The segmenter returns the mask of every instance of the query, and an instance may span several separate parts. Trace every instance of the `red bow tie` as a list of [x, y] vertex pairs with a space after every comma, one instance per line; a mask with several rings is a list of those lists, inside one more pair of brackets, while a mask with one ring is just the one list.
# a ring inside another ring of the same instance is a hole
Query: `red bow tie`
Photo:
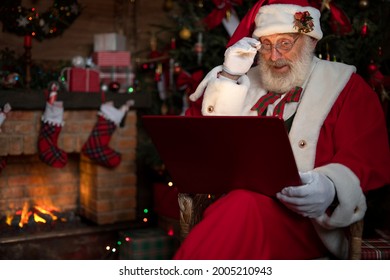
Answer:
[[[273, 116], [276, 116], [283, 117], [284, 108], [286, 103], [293, 102], [298, 102], [300, 98], [302, 90], [302, 88], [300, 87], [296, 87], [287, 92], [283, 98], [275, 107], [273, 112]], [[256, 110], [258, 113], [258, 115], [262, 115], [265, 110], [267, 109], [268, 105], [272, 104], [277, 100], [280, 98], [281, 94], [272, 92], [268, 92], [268, 93], [261, 97], [258, 101], [251, 109], [252, 110]]]

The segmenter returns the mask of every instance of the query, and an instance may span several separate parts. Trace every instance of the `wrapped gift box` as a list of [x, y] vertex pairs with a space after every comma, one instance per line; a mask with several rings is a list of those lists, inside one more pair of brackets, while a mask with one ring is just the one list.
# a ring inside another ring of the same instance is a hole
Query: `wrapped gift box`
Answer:
[[119, 232], [119, 237], [123, 241], [119, 249], [119, 259], [126, 260], [167, 260], [172, 259], [174, 253], [178, 246], [177, 241], [174, 237], [169, 235], [162, 229], [153, 227], [155, 228], [147, 228], [137, 229]]
[[68, 90], [71, 92], [100, 92], [100, 80], [99, 71], [94, 69], [82, 68], [73, 67], [67, 70], [67, 76]]
[[95, 64], [100, 67], [121, 67], [130, 66], [130, 61], [131, 57], [129, 51], [101, 51], [97, 52], [94, 52], [92, 57]]
[[125, 51], [126, 49], [126, 37], [123, 35], [116, 33], [104, 33], [100, 34], [95, 34], [94, 37], [94, 52], [105, 51]]
[[99, 67], [100, 79], [101, 83], [104, 84], [108, 85], [112, 82], [118, 82], [120, 85], [119, 93], [124, 93], [127, 91], [128, 87], [133, 85], [134, 77], [135, 76], [132, 72], [130, 68], [131, 67]]

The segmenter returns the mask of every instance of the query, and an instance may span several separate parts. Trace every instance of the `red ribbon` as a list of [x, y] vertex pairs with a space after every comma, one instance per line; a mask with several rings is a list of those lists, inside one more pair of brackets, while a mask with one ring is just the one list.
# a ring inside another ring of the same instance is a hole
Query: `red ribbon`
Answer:
[[185, 71], [181, 71], [178, 75], [176, 81], [176, 87], [179, 89], [185, 89], [186, 94], [189, 94], [194, 92], [204, 76], [204, 72], [202, 70], [198, 70], [191, 74]]
[[209, 29], [212, 29], [218, 26], [222, 21], [225, 17], [228, 11], [232, 9], [233, 4], [238, 5], [242, 5], [242, 0], [213, 0], [213, 2], [216, 7], [209, 15], [205, 17], [203, 21], [207, 25]]
[[330, 19], [330, 23], [329, 23], [333, 32], [339, 35], [345, 35], [351, 32], [352, 30], [352, 26], [349, 19], [342, 9], [341, 9], [331, 2], [330, 5], [330, 11], [331, 15]]

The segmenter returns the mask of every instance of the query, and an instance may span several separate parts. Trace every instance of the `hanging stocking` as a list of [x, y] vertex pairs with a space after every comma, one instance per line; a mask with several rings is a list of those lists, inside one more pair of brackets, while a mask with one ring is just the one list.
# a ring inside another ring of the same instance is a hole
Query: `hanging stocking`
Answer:
[[57, 141], [63, 125], [63, 116], [64, 110], [62, 101], [54, 101], [53, 99], [46, 103], [46, 107], [42, 119], [41, 126], [38, 139], [38, 146], [39, 158], [45, 163], [53, 167], [57, 168], [61, 168], [65, 166], [67, 162], [67, 154], [62, 150], [57, 147]]
[[100, 110], [98, 113], [98, 119], [88, 139], [82, 148], [82, 152], [90, 159], [105, 167], [113, 168], [119, 165], [121, 161], [121, 154], [109, 147], [109, 143], [116, 128], [120, 123], [133, 101], [129, 101], [119, 109], [115, 108], [112, 102], [107, 102], [101, 105]]
[[[10, 111], [11, 111], [11, 107], [9, 103], [6, 103], [4, 106], [3, 111], [0, 107], [0, 133], [2, 132], [1, 127], [6, 118], [6, 114]], [[6, 166], [6, 158], [4, 157], [0, 157], [0, 173]]]

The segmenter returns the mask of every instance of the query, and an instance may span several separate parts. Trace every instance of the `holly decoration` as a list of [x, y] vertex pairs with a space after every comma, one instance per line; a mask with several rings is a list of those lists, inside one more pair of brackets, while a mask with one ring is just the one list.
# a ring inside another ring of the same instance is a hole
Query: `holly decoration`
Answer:
[[26, 8], [21, 5], [21, 0], [3, 0], [0, 9], [0, 21], [2, 22], [4, 31], [15, 34], [19, 36], [24, 36], [29, 35], [40, 41], [45, 39], [57, 37], [63, 33], [74, 21], [81, 14], [81, 7], [77, 0], [54, 0], [52, 5], [47, 10], [43, 12], [38, 11], [36, 8]]

